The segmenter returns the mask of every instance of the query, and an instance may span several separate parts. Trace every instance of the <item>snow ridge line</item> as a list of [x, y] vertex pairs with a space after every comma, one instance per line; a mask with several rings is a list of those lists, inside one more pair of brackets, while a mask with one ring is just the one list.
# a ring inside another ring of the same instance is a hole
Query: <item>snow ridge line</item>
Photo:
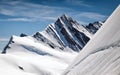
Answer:
[[46, 55], [53, 56], [50, 54], [39, 50], [33, 46], [28, 46], [20, 45], [31, 52], [33, 52], [39, 55]]
[[[90, 56], [90, 55], [95, 54], [101, 51], [103, 51], [107, 49], [118, 47], [120, 47], [120, 40], [118, 41], [117, 41], [107, 46], [101, 47], [103, 48], [99, 48], [95, 50], [92, 51], [94, 52], [92, 52], [88, 55], [82, 59], [82, 60], [77, 63], [72, 67], [70, 67], [72, 68], [63, 74], [66, 75], [73, 69], [78, 65], [80, 64], [78, 63], [80, 63], [85, 59]], [[118, 59], [120, 58], [119, 56]], [[116, 60], [117, 60], [117, 59], [116, 58]]]

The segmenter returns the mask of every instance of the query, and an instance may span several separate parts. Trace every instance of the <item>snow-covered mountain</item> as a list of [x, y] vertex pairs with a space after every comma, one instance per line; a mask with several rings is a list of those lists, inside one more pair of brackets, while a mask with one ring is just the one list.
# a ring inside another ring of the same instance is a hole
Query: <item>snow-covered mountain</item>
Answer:
[[[79, 26], [79, 24], [75, 21], [71, 20], [73, 19], [65, 15], [59, 17], [57, 21], [53, 24], [48, 25], [46, 29], [45, 30], [41, 32], [37, 32], [31, 36], [29, 36], [25, 34], [21, 33], [20, 37], [15, 35], [11, 37], [9, 42], [6, 46], [2, 52], [3, 54], [1, 55], [0, 56], [0, 62], [3, 62], [0, 66], [4, 66], [4, 68], [0, 69], [0, 74], [5, 75], [9, 75], [7, 74], [13, 75], [17, 75], [17, 73], [19, 73], [23, 75], [60, 75], [71, 62], [78, 53], [76, 52], [78, 51], [88, 42], [89, 38], [91, 35], [83, 26]], [[3, 55], [4, 53], [6, 55]], [[5, 70], [8, 69], [10, 70]], [[75, 48], [74, 46], [75, 44]], [[5, 66], [6, 65], [8, 66]]]
[[85, 45], [89, 40], [92, 35], [93, 34], [91, 34], [81, 25], [80, 25], [70, 17], [66, 15], [62, 15], [62, 16], [58, 18], [56, 22], [47, 26], [47, 27], [44, 31], [40, 32], [38, 32], [32, 36], [34, 37], [39, 41], [45, 43], [51, 47], [54, 48], [58, 48], [62, 50], [67, 47], [68, 47], [75, 51], [80, 51]]
[[112, 14], [106, 21], [100, 29], [87, 44], [82, 50], [79, 54], [75, 59], [71, 65], [67, 68], [63, 75], [120, 75], [120, 4]]
[[[48, 25], [46, 29], [41, 32], [37, 32], [30, 36], [27, 35], [23, 33], [19, 36], [12, 36], [9, 42], [6, 46], [2, 52], [3, 54], [0, 55], [0, 63], [1, 61], [0, 66], [4, 66], [5, 67], [0, 69], [0, 74], [3, 75], [19, 75], [16, 73], [19, 73], [21, 75], [60, 75], [66, 68], [71, 62], [82, 48], [85, 46], [88, 41], [92, 38], [93, 34], [90, 33], [87, 29], [87, 28], [81, 25], [80, 25], [70, 17], [66, 15], [61, 15], [63, 16], [59, 17], [55, 23]], [[5, 70], [8, 69], [10, 70]], [[6, 65], [8, 66], [5, 66]]]
[[[22, 37], [12, 36], [11, 40], [6, 47], [6, 50], [8, 51], [2, 52], [7, 54], [1, 54], [0, 57], [0, 62], [3, 62], [4, 68], [1, 68], [0, 70], [0, 74], [3, 75], [8, 75], [10, 72], [10, 75], [15, 75], [20, 72], [21, 75], [21, 71], [23, 75], [25, 74], [23, 73], [30, 73], [34, 75], [34, 74], [37, 75], [58, 75], [63, 72], [63, 71], [73, 59], [77, 54], [76, 52], [67, 52], [63, 51], [55, 50], [44, 45], [38, 42], [35, 42], [33, 38], [30, 36]], [[9, 69], [10, 70], [5, 70], [5, 69]], [[4, 66], [7, 65], [9, 66]]]
[[[70, 17], [66, 15], [61, 15], [63, 16], [59, 17], [55, 23], [48, 25], [46, 29], [41, 32], [37, 32], [30, 37], [34, 39], [31, 40], [34, 40], [36, 42], [41, 43], [51, 48], [65, 51], [72, 51], [72, 50], [75, 51], [79, 52], [86, 44], [89, 41], [93, 34], [89, 33], [90, 32], [86, 29], [93, 30], [88, 28], [87, 28], [81, 25], [80, 25]], [[5, 47], [3, 53], [5, 53], [9, 47], [8, 45], [11, 44], [12, 40], [10, 40], [9, 44]], [[22, 33], [20, 36], [21, 37], [26, 37], [27, 35]], [[68, 49], [69, 47], [69, 50]]]

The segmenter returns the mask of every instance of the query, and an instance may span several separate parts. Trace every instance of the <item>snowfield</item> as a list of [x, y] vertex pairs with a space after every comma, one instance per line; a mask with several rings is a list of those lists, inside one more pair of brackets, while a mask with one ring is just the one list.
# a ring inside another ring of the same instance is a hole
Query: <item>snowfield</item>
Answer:
[[8, 46], [11, 48], [6, 50], [7, 54], [1, 54], [0, 57], [0, 65], [1, 67], [4, 66], [2, 67], [4, 68], [0, 68], [0, 74], [5, 75], [9, 75], [7, 74], [14, 75], [60, 75], [63, 71], [68, 65], [77, 54], [76, 52], [67, 52], [56, 50], [55, 50], [44, 45], [37, 42], [33, 42], [35, 41], [30, 37], [29, 36], [27, 37], [21, 37], [13, 36], [12, 38], [14, 42], [15, 43], [13, 43]]
[[63, 74], [64, 75], [120, 75], [120, 20], [119, 22], [120, 18], [120, 4], [116, 9], [103, 25], [100, 29], [87, 44], [75, 59], [71, 65], [67, 68]]

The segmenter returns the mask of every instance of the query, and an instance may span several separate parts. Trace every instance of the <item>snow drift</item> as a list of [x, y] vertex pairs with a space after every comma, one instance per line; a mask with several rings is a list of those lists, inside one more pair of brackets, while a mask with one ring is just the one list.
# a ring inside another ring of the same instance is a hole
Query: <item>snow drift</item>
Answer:
[[103, 25], [100, 29], [93, 37], [83, 49], [76, 58], [73, 62], [66, 70], [63, 74], [64, 75], [120, 75], [120, 4], [116, 9]]

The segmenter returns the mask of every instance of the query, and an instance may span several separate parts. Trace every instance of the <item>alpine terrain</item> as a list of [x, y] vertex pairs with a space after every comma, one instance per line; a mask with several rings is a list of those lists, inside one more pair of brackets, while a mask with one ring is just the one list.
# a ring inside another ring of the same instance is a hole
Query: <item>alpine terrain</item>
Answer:
[[[58, 18], [56, 22], [51, 24], [46, 27], [46, 29], [41, 32], [37, 32], [30, 36], [27, 35], [23, 33], [19, 36], [17, 36], [13, 35], [10, 39], [10, 40], [2, 52], [2, 53], [0, 56], [0, 62], [1, 62], [0, 66], [2, 66], [4, 67], [0, 69], [0, 74], [5, 75], [18, 75], [18, 73], [21, 75], [59, 75], [62, 73], [75, 57], [78, 53], [86, 44], [92, 37], [95, 32], [100, 28], [103, 23], [101, 22], [90, 23], [90, 24], [86, 26], [80, 25], [70, 17], [66, 15], [62, 15], [62, 16]], [[8, 69], [10, 70], [5, 70]]]
[[120, 32], [120, 4], [112, 14], [106, 21], [100, 29], [87, 44], [78, 55], [74, 60], [70, 66], [64, 71], [63, 75], [120, 75], [120, 34], [119, 36]]
[[65, 14], [61, 16], [57, 19], [55, 23], [49, 24], [43, 31], [34, 33], [33, 35], [27, 35], [23, 33], [19, 36], [15, 36], [15, 35], [11, 36], [11, 37], [8, 43], [0, 55], [0, 67], [1, 65], [0, 71], [0, 75], [120, 75], [120, 34], [119, 36], [120, 30], [120, 6], [118, 6], [111, 16], [104, 22], [98, 21], [91, 23], [87, 25], [81, 25], [76, 21], [75, 21], [70, 17]]

